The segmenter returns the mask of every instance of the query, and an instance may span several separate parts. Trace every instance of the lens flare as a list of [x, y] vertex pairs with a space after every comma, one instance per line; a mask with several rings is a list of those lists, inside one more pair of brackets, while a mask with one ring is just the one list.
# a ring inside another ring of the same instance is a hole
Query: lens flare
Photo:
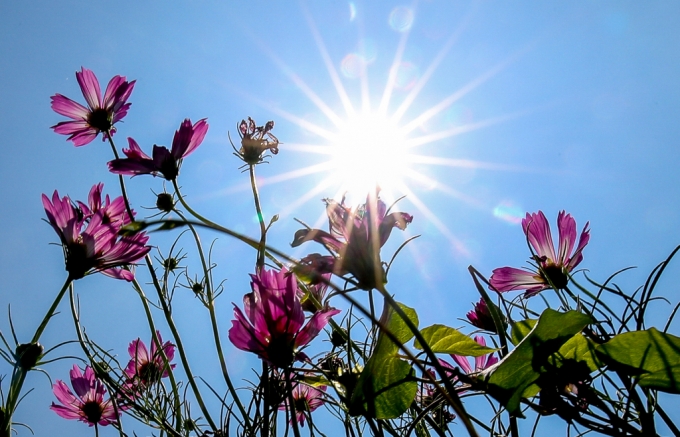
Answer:
[[523, 218], [524, 210], [512, 202], [510, 201], [501, 201], [493, 210], [493, 215], [498, 218], [511, 224], [520, 224]]
[[394, 30], [398, 32], [405, 32], [409, 30], [412, 26], [414, 19], [414, 12], [409, 7], [400, 6], [393, 9], [390, 14], [388, 20], [390, 27]]

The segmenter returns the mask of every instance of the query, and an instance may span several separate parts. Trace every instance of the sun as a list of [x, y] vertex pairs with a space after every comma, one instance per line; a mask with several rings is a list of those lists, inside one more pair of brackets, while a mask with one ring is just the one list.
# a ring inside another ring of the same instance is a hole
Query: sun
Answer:
[[350, 202], [359, 203], [364, 201], [368, 193], [379, 187], [381, 191], [393, 192], [403, 184], [409, 161], [408, 142], [405, 132], [392, 120], [384, 115], [376, 113], [359, 113], [349, 118], [340, 124], [330, 142], [331, 184], [341, 187], [341, 191], [347, 195]]
[[[272, 176], [258, 179], [260, 186], [279, 183], [300, 178], [315, 177], [307, 191], [281, 209], [280, 217], [294, 214], [297, 208], [313, 199], [331, 197], [337, 200], [345, 199], [348, 205], [357, 206], [366, 201], [367, 194], [379, 188], [382, 199], [390, 203], [404, 198], [449, 240], [458, 253], [469, 254], [465, 246], [419, 195], [422, 190], [435, 190], [477, 208], [492, 210], [495, 216], [509, 221], [515, 217], [506, 213], [515, 203], [508, 201], [492, 207], [458, 190], [445, 179], [437, 180], [433, 166], [445, 167], [454, 173], [458, 168], [512, 171], [531, 171], [527, 169], [499, 163], [485, 162], [440, 155], [454, 149], [454, 137], [523, 116], [532, 111], [524, 110], [482, 119], [473, 119], [462, 122], [445, 121], [441, 128], [434, 128], [438, 120], [459, 100], [494, 77], [518, 59], [528, 48], [515, 52], [464, 84], [442, 95], [440, 100], [424, 108], [414, 104], [442, 61], [454, 46], [465, 23], [454, 29], [435, 57], [408, 84], [399, 79], [404, 72], [413, 72], [403, 57], [411, 26], [397, 26], [394, 30], [401, 33], [400, 41], [384, 80], [380, 81], [382, 90], [369, 87], [368, 73], [372, 60], [362, 50], [349, 54], [338, 64], [331, 55], [311, 14], [303, 6], [302, 11], [338, 98], [339, 105], [323, 98], [274, 51], [259, 43], [264, 53], [313, 105], [321, 118], [317, 120], [291, 112], [240, 90], [236, 92], [303, 130], [310, 140], [300, 143], [286, 141], [281, 150], [300, 153], [306, 157], [314, 155], [322, 157], [314, 163]], [[250, 189], [250, 184], [244, 184], [227, 189], [223, 193]], [[435, 156], [428, 152], [428, 145], [438, 143]], [[360, 90], [359, 99], [355, 98], [356, 94], [347, 91], [351, 85], [353, 91]], [[348, 69], [345, 60], [352, 60], [354, 69]], [[398, 9], [410, 17], [414, 11]], [[319, 217], [319, 224], [327, 218], [324, 212]]]

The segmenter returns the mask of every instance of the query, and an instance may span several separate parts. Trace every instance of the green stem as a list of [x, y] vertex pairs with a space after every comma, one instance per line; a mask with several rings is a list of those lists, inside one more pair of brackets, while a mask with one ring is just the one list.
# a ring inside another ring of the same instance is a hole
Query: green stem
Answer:
[[[383, 296], [386, 305], [389, 304], [393, 309], [402, 319], [419, 343], [437, 371], [441, 375], [446, 390], [442, 390], [438, 384], [436, 386], [449, 402], [463, 422], [470, 436], [476, 436], [478, 435], [459, 397], [450, 380], [446, 377], [446, 373], [439, 363], [438, 359], [418, 329], [393, 298], [389, 294], [383, 284], [379, 284], [376, 288]], [[431, 376], [426, 371], [426, 375]]]
[[155, 325], [147, 299], [140, 285], [136, 279], [133, 280], [133, 285], [139, 296], [144, 309], [151, 333], [152, 340], [156, 345], [156, 350], [160, 353], [163, 360], [165, 369], [168, 373], [173, 393], [175, 414], [176, 421], [174, 426], [178, 429], [180, 429], [182, 422], [182, 416], [181, 405], [178, 387], [174, 375], [174, 373], [161, 343], [156, 334], [156, 330]]
[[[210, 278], [210, 273], [204, 254], [199, 236], [194, 226], [189, 223], [189, 227], [195, 240], [202, 265], [205, 277], [207, 300], [207, 307], [209, 311], [213, 334], [214, 339], [223, 376], [230, 392], [236, 403], [246, 424], [246, 435], [251, 427], [250, 419], [246, 411], [239, 398], [235, 388], [230, 378], [227, 367], [222, 348], [216, 316], [214, 301], [214, 292]], [[186, 221], [181, 212], [175, 211], [182, 219]]]
[[258, 190], [255, 175], [255, 165], [249, 165], [249, 174], [257, 216], [260, 227], [260, 238], [257, 255], [257, 271], [261, 270], [264, 266], [266, 239], [266, 228], [260, 202]]
[[[20, 362], [17, 361], [14, 366], [11, 382], [4, 409], [4, 415], [1, 422], [2, 430], [2, 435], [6, 437], [11, 437], [13, 413], [17, 408], [26, 375], [30, 369], [25, 369], [21, 367]], [[72, 278], [69, 276], [42, 320], [30, 343], [37, 343], [49, 322], [54, 315], [58, 306], [72, 281]]]
[[285, 375], [286, 385], [286, 389], [288, 396], [289, 409], [290, 419], [294, 433], [295, 437], [300, 437], [300, 434], [297, 421], [296, 409], [295, 402], [292, 391], [293, 390], [292, 385], [290, 378], [290, 372], [286, 369]]
[[44, 331], [49, 321], [53, 316], [57, 308], [65, 293], [72, 281], [69, 275], [62, 288], [55, 299], [52, 305], [47, 312], [40, 325], [36, 331], [31, 341], [32, 343], [36, 343], [39, 339]]
[[184, 199], [183, 195], [182, 195], [178, 186], [176, 180], [172, 180], [173, 186], [179, 200], [182, 205], [190, 214], [209, 227], [215, 227], [220, 228], [220, 226], [199, 214], [188, 205]]
[[[215, 424], [206, 408], [189, 367], [185, 352], [180, 339], [179, 334], [172, 318], [171, 313], [163, 295], [162, 289], [159, 283], [152, 264], [151, 258], [147, 253], [145, 260], [161, 303], [166, 320], [171, 330], [186, 374], [189, 379], [189, 383], [203, 414], [214, 432], [218, 430]], [[133, 213], [130, 205], [122, 175], [118, 175], [121, 188], [121, 193], [124, 199], [128, 215], [131, 221], [135, 221]], [[107, 133], [106, 135], [108, 139], [115, 157], [119, 157], [111, 135]], [[176, 181], [173, 180], [173, 184], [177, 189]]]

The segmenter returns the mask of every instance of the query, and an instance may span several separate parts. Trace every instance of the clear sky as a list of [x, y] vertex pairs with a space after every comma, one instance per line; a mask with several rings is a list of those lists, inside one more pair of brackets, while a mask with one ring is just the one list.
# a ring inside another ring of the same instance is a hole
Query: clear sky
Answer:
[[[391, 127], [372, 123], [365, 137], [393, 145], [374, 155], [368, 146], [357, 148], [344, 164], [348, 174], [366, 163], [392, 159], [402, 150], [395, 132], [403, 130], [410, 146], [399, 180], [384, 188], [387, 200], [408, 194], [398, 208], [415, 216], [406, 233], [396, 232], [385, 250], [388, 255], [408, 236], [421, 235], [397, 259], [387, 287], [402, 301], [417, 308], [423, 325], [446, 323], [457, 327], [477, 295], [466, 272], [470, 263], [486, 275], [499, 266], [522, 266], [529, 254], [519, 221], [525, 212], [544, 211], [553, 225], [559, 210], [565, 209], [576, 218], [579, 229], [589, 220], [592, 232], [582, 265], [598, 281], [624, 266], [640, 266], [618, 280], [624, 289], [632, 292], [680, 241], [679, 157], [680, 111], [680, 4], [671, 2], [602, 1], [594, 2], [495, 2], [491, 1], [349, 2], [324, 0], [315, 2], [119, 1], [0, 2], [0, 200], [0, 310], [10, 306], [19, 339], [28, 340], [65, 279], [61, 249], [48, 244], [59, 240], [44, 218], [40, 195], [54, 190], [84, 200], [91, 186], [103, 180], [107, 193], [117, 195], [117, 178], [105, 171], [111, 148], [97, 140], [79, 149], [48, 128], [64, 119], [50, 110], [49, 97], [57, 92], [82, 102], [74, 72], [84, 66], [95, 71], [103, 85], [116, 73], [137, 81], [129, 114], [118, 127], [117, 144], [132, 135], [147, 152], [154, 143], [168, 145], [181, 120], [207, 118], [211, 127], [202, 146], [184, 162], [179, 180], [192, 205], [212, 219], [245, 234], [257, 236], [251, 197], [226, 135], [236, 136], [236, 122], [250, 115], [260, 124], [273, 118], [281, 152], [258, 170], [265, 215], [280, 214], [269, 243], [300, 257], [313, 247], [290, 250], [297, 218], [316, 225], [324, 212], [320, 198], [336, 196], [341, 188], [328, 164], [333, 143], [351, 114], [383, 113], [397, 119]], [[76, 283], [88, 333], [125, 360], [127, 344], [137, 336], [148, 342], [150, 336], [134, 293], [125, 282], [90, 276]], [[231, 302], [241, 301], [256, 254], [221, 235], [214, 251], [218, 277], [227, 279], [219, 310], [224, 340], [231, 320]], [[23, 402], [16, 417], [40, 435], [90, 435], [86, 426], [59, 418], [47, 408], [53, 399], [46, 377], [32, 373], [27, 384], [37, 387]], [[180, 289], [177, 319], [197, 356], [209, 350], [206, 314], [187, 290]], [[162, 180], [139, 176], [128, 183], [134, 206], [141, 216], [163, 188]], [[42, 339], [47, 346], [75, 338], [66, 302]], [[258, 360], [227, 345], [228, 362], [238, 379], [248, 376]], [[196, 372], [214, 380], [220, 391], [213, 351], [194, 363]], [[678, 268], [670, 269], [660, 288], [675, 303]], [[71, 359], [46, 366], [52, 378], [66, 379]], [[659, 325], [664, 323], [669, 309], [658, 303]], [[0, 328], [8, 333], [7, 316], [2, 316]], [[349, 142], [360, 142], [365, 135], [354, 133]], [[153, 241], [167, 251], [163, 238]], [[74, 346], [63, 353], [79, 354]], [[19, 436], [31, 434], [19, 427]]]

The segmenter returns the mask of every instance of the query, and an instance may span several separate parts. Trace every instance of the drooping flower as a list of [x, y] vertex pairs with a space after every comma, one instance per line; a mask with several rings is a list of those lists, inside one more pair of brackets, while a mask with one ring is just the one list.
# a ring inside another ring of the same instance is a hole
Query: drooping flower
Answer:
[[[115, 199], [111, 202], [106, 201], [96, 208], [88, 207], [80, 203], [80, 207], [75, 206], [67, 195], [60, 199], [56, 189], [51, 200], [43, 193], [42, 198], [43, 205], [49, 222], [60, 238], [64, 252], [66, 268], [72, 280], [79, 279], [92, 272], [99, 272], [117, 279], [134, 280], [134, 273], [123, 268], [139, 260], [149, 252], [150, 247], [146, 246], [149, 237], [144, 232], [129, 236], [118, 236], [119, 229], [126, 221], [119, 216], [119, 205], [122, 198]], [[90, 192], [100, 192], [101, 187], [95, 186]], [[87, 214], [82, 210], [83, 206], [87, 209]]]
[[490, 280], [491, 288], [500, 292], [516, 290], [526, 290], [525, 296], [529, 297], [549, 288], [564, 289], [568, 283], [568, 275], [583, 259], [582, 251], [590, 239], [589, 222], [584, 227], [576, 247], [576, 223], [572, 216], [563, 211], [558, 214], [558, 228], [559, 236], [558, 251], [555, 252], [549, 224], [543, 212], [537, 213], [527, 214], [522, 223], [523, 230], [535, 254], [532, 258], [534, 270], [526, 270], [509, 267], [498, 268], [493, 271]]
[[101, 381], [97, 379], [92, 368], [86, 366], [84, 375], [76, 364], [70, 372], [71, 382], [75, 395], [63, 381], [57, 380], [53, 387], [53, 392], [62, 406], [54, 403], [49, 407], [62, 418], [79, 420], [91, 426], [97, 424], [104, 426], [117, 422], [120, 410], [117, 415], [111, 399], [104, 400], [106, 389]]
[[71, 118], [72, 121], [61, 122], [52, 127], [56, 133], [69, 135], [68, 140], [72, 141], [75, 146], [82, 146], [91, 142], [100, 132], [104, 132], [103, 140], [107, 134], [113, 135], [116, 130], [114, 125], [119, 121], [124, 118], [131, 104], [126, 102], [134, 87], [135, 81], [128, 82], [125, 77], [116, 75], [109, 81], [103, 99], [97, 78], [91, 70], [82, 67], [80, 72], [76, 72], [76, 77], [88, 107], [82, 105], [60, 94], [55, 95], [51, 97], [51, 106], [53, 110], [61, 115]]
[[[474, 368], [471, 367], [467, 357], [451, 354], [451, 358], [456, 362], [463, 372], [469, 375], [477, 373], [490, 367], [498, 362], [500, 360], [491, 353], [486, 355], [480, 356], [474, 358]], [[482, 346], [486, 346], [486, 343], [483, 337], [475, 335], [474, 340]]]
[[[168, 363], [174, 358], [175, 346], [169, 341], [163, 343], [160, 332], [156, 330], [156, 336], [158, 343], [162, 345], [162, 352], [157, 348], [155, 339], [152, 338], [150, 344], [150, 353], [143, 341], [139, 338], [131, 342], [128, 349], [131, 358], [126, 367], [125, 373], [129, 381], [146, 386], [153, 384], [168, 376], [168, 371], [165, 365], [164, 354], [167, 359]], [[170, 364], [170, 368], [175, 368], [175, 364]]]
[[285, 369], [296, 359], [304, 359], [305, 355], [298, 350], [310, 343], [326, 325], [331, 317], [341, 311], [331, 308], [323, 309], [315, 313], [303, 327], [305, 319], [298, 295], [297, 278], [283, 267], [280, 271], [263, 269], [252, 275], [251, 286], [252, 292], [245, 295], [243, 300], [245, 313], [234, 304], [235, 319], [229, 332], [229, 339], [239, 349], [252, 352], [273, 365]]
[[250, 116], [247, 122], [243, 120], [239, 123], [238, 128], [239, 135], [241, 139], [241, 148], [238, 150], [232, 145], [236, 155], [248, 165], [255, 165], [263, 162], [263, 154], [269, 150], [274, 154], [278, 154], [278, 150], [279, 140], [270, 132], [274, 127], [274, 121], [269, 121], [263, 126], [257, 126], [254, 120]]
[[312, 277], [332, 272], [340, 277], [350, 272], [357, 282], [359, 288], [369, 290], [385, 282], [385, 274], [380, 258], [380, 248], [386, 243], [394, 227], [404, 230], [412, 221], [413, 217], [409, 214], [401, 212], [386, 213], [387, 209], [385, 203], [381, 201], [376, 193], [368, 196], [365, 204], [356, 209], [352, 209], [344, 205], [344, 201], [339, 203], [330, 199], [325, 200], [330, 232], [317, 229], [302, 229], [297, 231], [291, 244], [294, 248], [311, 239], [322, 244], [333, 254], [329, 256], [311, 254], [301, 260], [301, 266], [297, 269]]
[[174, 180], [178, 175], [183, 159], [190, 155], [202, 142], [208, 130], [206, 119], [202, 119], [192, 125], [191, 119], [185, 119], [175, 133], [171, 149], [161, 146], [153, 145], [152, 158], [145, 154], [134, 139], [128, 137], [129, 149], [122, 149], [127, 158], [115, 159], [108, 163], [109, 170], [116, 174], [129, 175], [152, 174], [156, 176], [160, 174], [167, 180]]
[[[295, 410], [295, 418], [300, 425], [304, 427], [306, 416], [315, 410], [323, 404], [326, 387], [322, 386], [319, 388], [313, 387], [302, 382], [296, 382], [292, 389], [292, 394]], [[288, 405], [289, 401], [287, 395], [283, 402], [279, 408], [279, 410], [290, 410]], [[291, 424], [294, 419], [291, 416]]]

